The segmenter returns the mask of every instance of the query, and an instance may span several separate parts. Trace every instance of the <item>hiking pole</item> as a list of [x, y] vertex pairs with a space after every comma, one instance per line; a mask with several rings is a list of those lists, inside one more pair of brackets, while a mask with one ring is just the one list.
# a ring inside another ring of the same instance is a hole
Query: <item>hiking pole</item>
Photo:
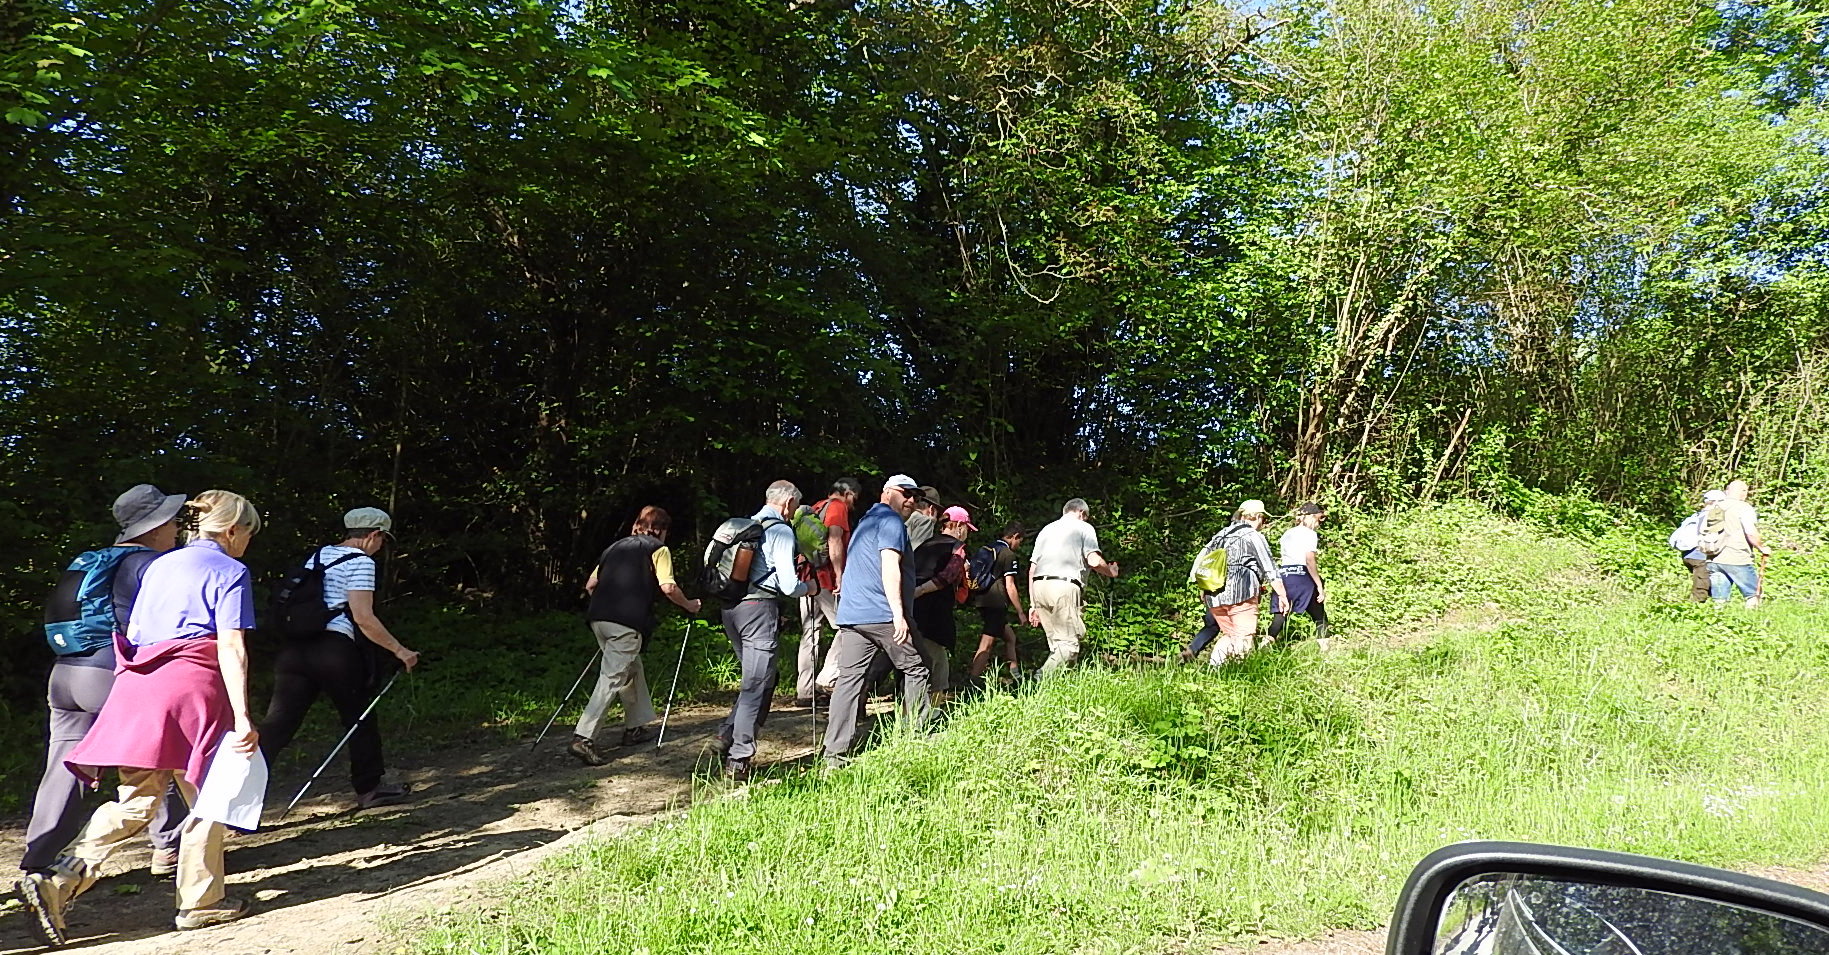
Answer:
[[600, 645], [589, 661], [534, 741], [530, 746], [529, 755], [535, 750], [575, 693], [596, 662], [602, 651]]
[[337, 744], [288, 805], [279, 821], [283, 822], [317, 779], [324, 771], [373, 711], [379, 702], [391, 688], [402, 671], [396, 669], [383, 687], [369, 703]]
[[1763, 595], [1767, 572], [1767, 555], [1761, 551], [1758, 556], [1758, 577], [1757, 577], [1754, 597], [1756, 601], [1763, 603]]
[[683, 667], [683, 659], [689, 640], [694, 621], [689, 619], [682, 641], [681, 648], [663, 714], [663, 719], [656, 742], [656, 750], [660, 749], [664, 742], [665, 734], [680, 674]]

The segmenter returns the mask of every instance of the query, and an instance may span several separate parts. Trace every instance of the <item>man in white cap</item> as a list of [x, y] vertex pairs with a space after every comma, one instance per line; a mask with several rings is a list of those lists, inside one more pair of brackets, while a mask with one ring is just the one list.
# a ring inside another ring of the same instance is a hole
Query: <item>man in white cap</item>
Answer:
[[830, 653], [839, 671], [832, 695], [824, 755], [829, 768], [845, 765], [860, 724], [865, 683], [872, 663], [881, 652], [903, 676], [902, 714], [917, 725], [924, 724], [930, 712], [928, 668], [915, 647], [911, 622], [915, 572], [904, 520], [921, 498], [922, 488], [908, 475], [896, 474], [885, 482], [879, 501], [865, 513], [853, 532], [841, 588], [838, 615], [839, 629]]
[[1727, 497], [1722, 490], [1709, 490], [1704, 492], [1702, 499], [1702, 508], [1687, 518], [1673, 531], [1668, 541], [1669, 546], [1680, 552], [1682, 561], [1691, 576], [1691, 587], [1690, 598], [1692, 602], [1705, 603], [1710, 599], [1710, 577], [1707, 558], [1701, 547], [1701, 532], [1708, 508], [1724, 501]]
[[1119, 574], [1118, 564], [1103, 559], [1094, 528], [1088, 523], [1089, 507], [1085, 499], [1075, 498], [1064, 503], [1061, 517], [1043, 528], [1036, 536], [1032, 551], [1029, 586], [1031, 624], [1043, 628], [1050, 652], [1040, 671], [1046, 675], [1077, 661], [1085, 631], [1083, 616], [1083, 574], [1088, 570], [1113, 579]]
[[[393, 521], [387, 513], [371, 506], [348, 511], [344, 517], [345, 538], [338, 544], [321, 547], [303, 562], [307, 572], [321, 573], [324, 622], [321, 630], [285, 635], [275, 665], [275, 680], [269, 708], [259, 730], [261, 750], [269, 763], [289, 744], [320, 691], [330, 697], [345, 728], [353, 726], [381, 685], [390, 664], [379, 654], [384, 651], [410, 672], [420, 656], [402, 644], [375, 615], [376, 565], [374, 559], [391, 540]], [[352, 785], [359, 809], [398, 804], [407, 798], [407, 789], [386, 774], [377, 715], [371, 712], [351, 736], [348, 746]]]
[[[46, 767], [36, 792], [20, 865], [27, 878], [48, 873], [59, 854], [78, 834], [84, 820], [82, 797], [85, 786], [65, 765], [64, 756], [85, 736], [113, 687], [115, 660], [113, 633], [125, 633], [142, 578], [152, 560], [176, 545], [178, 515], [187, 497], [181, 494], [166, 494], [150, 484], [140, 484], [119, 495], [111, 509], [120, 529], [114, 545], [80, 554], [65, 571], [46, 608], [46, 638], [56, 658], [50, 672], [47, 695], [50, 712]], [[154, 847], [153, 874], [166, 876], [176, 871], [178, 830], [189, 812], [173, 786], [159, 805], [150, 830]], [[85, 590], [95, 599], [82, 600]]]

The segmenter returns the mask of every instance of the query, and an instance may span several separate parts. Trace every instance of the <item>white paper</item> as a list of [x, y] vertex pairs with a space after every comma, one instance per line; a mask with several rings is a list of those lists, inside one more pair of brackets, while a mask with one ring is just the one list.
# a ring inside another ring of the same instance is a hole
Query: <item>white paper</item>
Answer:
[[190, 814], [207, 821], [222, 823], [238, 829], [250, 831], [258, 828], [268, 777], [268, 768], [259, 749], [248, 755], [236, 754], [228, 744], [228, 733], [215, 753]]

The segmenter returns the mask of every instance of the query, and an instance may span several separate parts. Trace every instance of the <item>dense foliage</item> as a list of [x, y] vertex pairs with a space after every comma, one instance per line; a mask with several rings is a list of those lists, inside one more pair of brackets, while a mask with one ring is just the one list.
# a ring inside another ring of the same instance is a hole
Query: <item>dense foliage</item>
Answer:
[[1139, 529], [1177, 525], [1239, 491], [1291, 500], [1319, 493], [1365, 505], [1474, 492], [1496, 500], [1547, 487], [1664, 510], [1677, 490], [1734, 471], [1786, 493], [1829, 485], [1829, 369], [1828, 20], [1802, 3], [1687, 0], [1217, 3], [1212, 0], [672, 0], [665, 2], [238, 0], [17, 0], [0, 12], [0, 618], [22, 636], [56, 563], [106, 530], [106, 502], [129, 483], [243, 490], [273, 518], [251, 559], [270, 570], [355, 504], [393, 508], [411, 552], [391, 569], [391, 594], [573, 599], [582, 566], [643, 502], [672, 506], [689, 541], [783, 474], [815, 489], [840, 472], [906, 470], [999, 518], [1045, 518], [1063, 496], [1082, 493]]

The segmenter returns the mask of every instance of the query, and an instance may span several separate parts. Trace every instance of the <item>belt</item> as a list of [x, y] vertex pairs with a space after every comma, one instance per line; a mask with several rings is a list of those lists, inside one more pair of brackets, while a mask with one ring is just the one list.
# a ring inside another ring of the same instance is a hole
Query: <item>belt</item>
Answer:
[[1078, 587], [1083, 587], [1082, 581], [1076, 579], [1059, 576], [1036, 576], [1033, 580], [1042, 581], [1062, 581], [1071, 583]]

